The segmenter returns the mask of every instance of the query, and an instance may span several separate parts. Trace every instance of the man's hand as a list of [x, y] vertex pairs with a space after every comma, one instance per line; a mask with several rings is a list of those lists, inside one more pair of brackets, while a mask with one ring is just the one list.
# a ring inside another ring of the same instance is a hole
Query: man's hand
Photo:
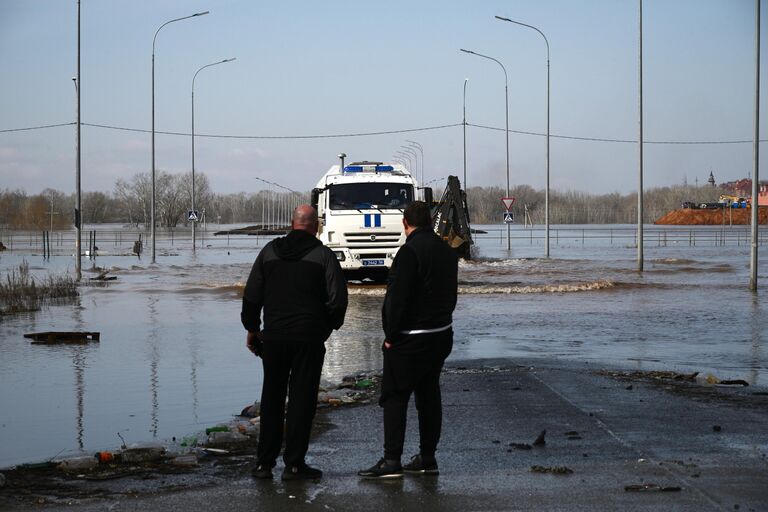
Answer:
[[249, 331], [247, 334], [246, 344], [247, 348], [256, 356], [261, 357], [263, 345], [262, 347], [261, 333], [260, 331], [254, 332]]

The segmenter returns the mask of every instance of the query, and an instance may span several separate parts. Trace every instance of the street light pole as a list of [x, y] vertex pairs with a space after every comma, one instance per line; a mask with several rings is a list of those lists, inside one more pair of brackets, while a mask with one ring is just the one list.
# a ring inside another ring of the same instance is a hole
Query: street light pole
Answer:
[[749, 287], [751, 291], [757, 292], [758, 278], [758, 232], [759, 218], [758, 214], [759, 206], [759, 135], [760, 77], [760, 0], [756, 0], [755, 15], [756, 19], [755, 24], [755, 80], [754, 103], [754, 129], [753, 152], [752, 193], [751, 218], [750, 276], [750, 282]]
[[548, 40], [544, 33], [536, 27], [500, 16], [495, 16], [496, 19], [515, 24], [532, 29], [539, 33], [543, 38], [545, 42], [547, 51], [547, 106], [546, 151], [546, 178], [545, 201], [545, 257], [550, 258], [550, 226], [549, 219], [550, 171], [550, 49]]
[[[509, 134], [508, 111], [508, 78], [506, 70], [502, 63], [498, 60], [492, 57], [475, 52], [470, 50], [460, 49], [460, 51], [496, 62], [503, 69], [505, 80], [505, 124], [506, 154], [506, 194], [508, 198], [510, 194], [509, 173]], [[507, 251], [511, 250], [511, 228], [510, 224], [507, 224]]]
[[407, 159], [409, 169], [413, 169], [413, 162], [411, 158], [411, 155], [403, 151], [399, 151], [394, 154], [397, 156], [403, 157], [403, 158]]
[[469, 78], [465, 78], [463, 88], [463, 123], [462, 121], [463, 129], [463, 179], [464, 191], [468, 190], [467, 185], [467, 180], [466, 169], [467, 169], [466, 148], [466, 90], [468, 79]]
[[639, 64], [638, 83], [639, 95], [638, 99], [639, 113], [639, 164], [638, 173], [637, 222], [637, 268], [639, 272], [643, 272], [644, 262], [643, 248], [644, 244], [643, 223], [643, 164], [644, 150], [643, 127], [643, 48], [642, 11], [642, 0], [639, 0]]
[[418, 149], [421, 155], [421, 170], [422, 168], [421, 183], [423, 184], [425, 180], [424, 171], [424, 157], [423, 146], [419, 143], [416, 141], [411, 140], [407, 140], [405, 141], [409, 143], [409, 145]]
[[155, 180], [156, 169], [155, 168], [155, 49], [156, 39], [158, 34], [162, 28], [171, 23], [191, 18], [209, 14], [209, 11], [206, 11], [187, 16], [170, 20], [162, 24], [154, 34], [152, 46], [152, 62], [151, 83], [152, 87], [151, 100], [152, 105], [151, 120], [151, 180], [152, 184], [151, 189], [151, 263], [156, 263], [156, 238], [155, 227], [156, 223], [155, 218], [156, 203]]
[[[419, 165], [418, 154], [413, 147], [412, 147], [405, 145], [400, 147], [402, 148], [401, 149], [414, 157], [415, 164], [415, 168], [418, 178], [418, 171]], [[422, 178], [423, 176], [423, 160], [422, 162]]]
[[76, 111], [76, 191], [75, 222], [76, 238], [75, 242], [76, 264], [76, 273], [77, 279], [79, 282], [82, 276], [81, 251], [81, 231], [82, 227], [81, 212], [81, 96], [80, 91], [81, 69], [80, 65], [81, 61], [80, 56], [81, 36], [81, 18], [80, 14], [81, 8], [81, 2], [78, 0], [77, 5], [77, 75], [74, 80], [76, 89], [77, 102]]
[[[196, 211], [195, 206], [195, 140], [194, 107], [194, 91], [195, 81], [198, 73], [204, 69], [216, 65], [234, 61], [237, 59], [233, 57], [205, 65], [199, 68], [195, 73], [193, 77], [191, 91], [191, 121], [192, 143], [192, 157], [191, 161], [192, 167], [192, 208], [193, 216]], [[197, 219], [196, 217], [191, 221], [192, 227], [192, 243], [193, 253], [196, 253], [196, 225]]]

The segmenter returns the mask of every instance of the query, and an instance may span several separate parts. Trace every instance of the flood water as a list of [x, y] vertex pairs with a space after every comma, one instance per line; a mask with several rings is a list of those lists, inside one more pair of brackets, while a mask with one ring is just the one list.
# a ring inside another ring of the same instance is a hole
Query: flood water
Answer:
[[[256, 254], [268, 239], [251, 237], [208, 238], [193, 256], [188, 239], [158, 245], [157, 265], [131, 255], [127, 236], [124, 244], [104, 247], [111, 254], [83, 260], [84, 270], [96, 264], [118, 278], [104, 286], [82, 286], [80, 298], [31, 313], [0, 317], [0, 468], [66, 454], [114, 448], [121, 444], [183, 437], [227, 419], [260, 396], [261, 364], [245, 347], [245, 334], [239, 319], [241, 290]], [[477, 258], [459, 265], [460, 294], [454, 322], [455, 344], [451, 360], [498, 357], [589, 362], [596, 366], [704, 372], [765, 386], [768, 382], [768, 316], [765, 298], [768, 264], [759, 264], [760, 291], [756, 294], [749, 292], [749, 249], [743, 234], [717, 242], [702, 236], [694, 246], [687, 230], [645, 244], [645, 272], [637, 272], [636, 250], [630, 237], [608, 236], [608, 226], [593, 238], [576, 228], [565, 228], [552, 235], [551, 258], [545, 259], [542, 239], [528, 239], [517, 225], [511, 252], [506, 251], [506, 230], [488, 226], [489, 234], [477, 236]], [[328, 340], [323, 379], [332, 383], [353, 372], [381, 368], [380, 310], [384, 288], [352, 285], [345, 326]], [[74, 270], [74, 257], [62, 253], [44, 261], [39, 251], [16, 249], [0, 254], [0, 278], [25, 259], [35, 275]], [[101, 332], [101, 342], [75, 346], [33, 345], [22, 334], [47, 330]]]

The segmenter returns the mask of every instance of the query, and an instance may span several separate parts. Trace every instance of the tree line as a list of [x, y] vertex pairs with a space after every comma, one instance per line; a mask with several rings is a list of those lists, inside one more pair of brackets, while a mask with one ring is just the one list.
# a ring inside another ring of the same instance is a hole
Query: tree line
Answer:
[[[637, 222], [637, 193], [621, 194], [617, 192], [604, 194], [598, 194], [576, 191], [564, 191], [550, 190], [549, 207], [551, 224], [632, 224]], [[683, 201], [704, 202], [716, 202], [721, 194], [727, 193], [724, 189], [710, 185], [700, 186], [681, 186], [648, 188], [643, 193], [643, 223], [652, 223], [670, 211], [681, 208]], [[500, 199], [507, 195], [503, 187], [470, 187], [467, 191], [467, 200], [471, 221], [478, 224], [496, 224], [502, 221], [504, 209]], [[516, 223], [540, 225], [545, 223], [545, 191], [535, 189], [527, 185], [520, 185], [510, 189], [510, 195], [516, 199], [513, 208]]]
[[[309, 200], [309, 193], [298, 193], [277, 189], [221, 194], [213, 193], [206, 174], [198, 172], [195, 177], [195, 203], [197, 211], [205, 213], [206, 222], [226, 224], [242, 223], [285, 224], [293, 207]], [[151, 219], [151, 177], [149, 173], [138, 173], [128, 180], [118, 179], [112, 192], [84, 192], [80, 198], [83, 224], [114, 223], [148, 227]], [[22, 190], [0, 190], [0, 226], [10, 229], [55, 230], [69, 229], [73, 226], [75, 195], [48, 188], [35, 195], [28, 195]], [[637, 195], [613, 193], [597, 194], [584, 192], [550, 190], [550, 224], [612, 224], [635, 223], [637, 216]], [[191, 173], [173, 174], [158, 170], [155, 187], [157, 225], [162, 228], [171, 228], [187, 224], [187, 214], [192, 202], [192, 186]], [[679, 208], [684, 201], [713, 202], [725, 191], [718, 186], [681, 186], [650, 188], [644, 191], [644, 223], [651, 223], [670, 211]], [[504, 209], [500, 199], [507, 195], [502, 187], [472, 187], [466, 192], [471, 221], [478, 224], [496, 224], [501, 222]], [[545, 224], [545, 192], [526, 185], [519, 185], [510, 190], [510, 195], [517, 198], [513, 208], [517, 223]], [[435, 198], [441, 198], [441, 191], [435, 189]]]
[[[292, 209], [297, 205], [309, 201], [309, 194], [302, 194], [280, 189], [268, 189], [248, 193], [216, 194], [211, 189], [209, 180], [204, 173], [195, 172], [195, 208], [206, 222], [226, 224], [239, 223], [268, 223], [272, 225], [285, 225], [289, 220]], [[37, 194], [29, 195], [23, 190], [0, 189], [0, 226], [9, 229], [40, 230], [59, 230], [72, 228], [74, 224], [75, 193], [67, 194], [57, 190], [47, 188]], [[81, 196], [81, 216], [83, 224], [115, 223], [148, 227], [151, 221], [151, 205], [152, 185], [150, 173], [139, 173], [128, 179], [118, 179], [112, 192], [84, 192]], [[188, 212], [192, 203], [192, 184], [191, 173], [173, 174], [158, 170], [155, 179], [155, 214], [157, 226], [161, 228], [172, 228], [188, 224]]]

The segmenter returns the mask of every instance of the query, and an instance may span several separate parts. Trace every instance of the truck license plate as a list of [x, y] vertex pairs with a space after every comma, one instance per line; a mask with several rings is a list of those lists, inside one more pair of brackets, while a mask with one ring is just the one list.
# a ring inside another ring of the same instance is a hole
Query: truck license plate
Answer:
[[362, 262], [363, 266], [383, 266], [384, 264], [384, 260], [382, 259], [363, 259]]

